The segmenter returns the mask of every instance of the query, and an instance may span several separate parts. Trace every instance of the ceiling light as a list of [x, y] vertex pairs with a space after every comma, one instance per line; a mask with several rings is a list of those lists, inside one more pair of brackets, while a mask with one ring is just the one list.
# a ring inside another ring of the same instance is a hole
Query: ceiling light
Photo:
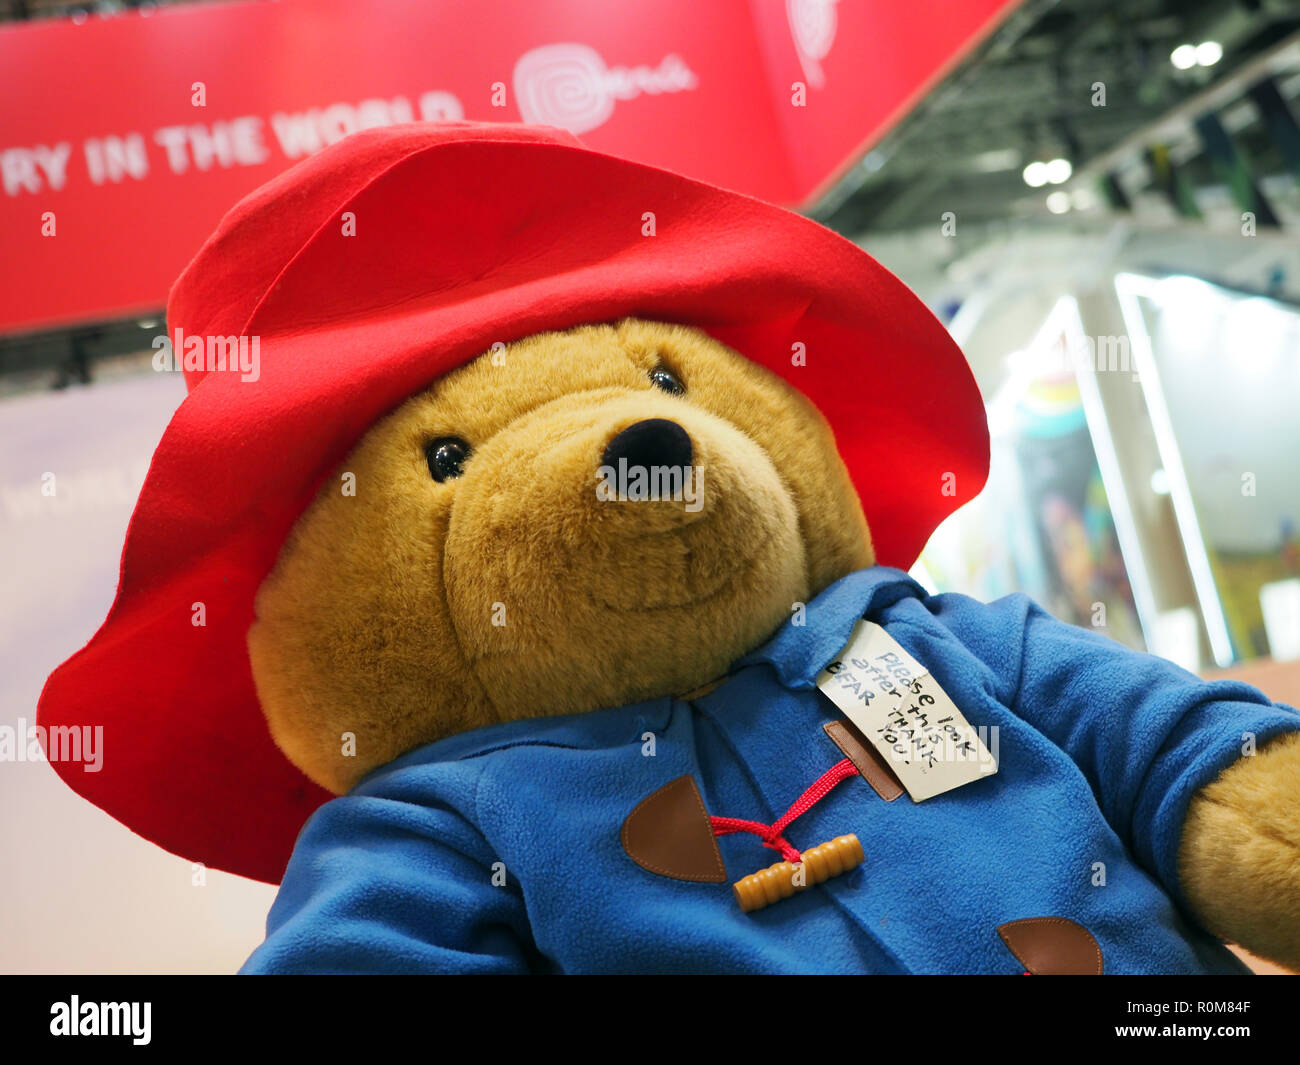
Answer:
[[1048, 210], [1055, 214], [1063, 214], [1068, 212], [1071, 207], [1071, 202], [1069, 194], [1063, 191], [1058, 190], [1051, 193], [1047, 196], [1046, 203]]
[[1170, 57], [1172, 63], [1178, 70], [1187, 70], [1198, 64], [1197, 47], [1190, 44], [1182, 44], [1173, 50]]
[[1086, 186], [1080, 186], [1070, 193], [1072, 206], [1077, 210], [1090, 210], [1098, 205], [1098, 196], [1092, 189]]
[[1022, 175], [1026, 184], [1036, 188], [1048, 183], [1047, 164], [1040, 161], [1030, 162], [1024, 169]]
[[978, 171], [988, 173], [1013, 169], [1021, 163], [1021, 152], [1015, 148], [1006, 148], [987, 151], [975, 156], [971, 161], [972, 168]]
[[1061, 184], [1068, 180], [1072, 174], [1072, 164], [1065, 158], [1055, 158], [1045, 164], [1045, 174], [1048, 182], [1052, 184]]
[[873, 173], [879, 171], [883, 166], [886, 160], [886, 156], [881, 151], [872, 151], [863, 158], [861, 165], [867, 172]]
[[1223, 51], [1222, 45], [1215, 41], [1205, 41], [1194, 49], [1196, 63], [1204, 67], [1209, 67], [1215, 65], [1222, 59]]

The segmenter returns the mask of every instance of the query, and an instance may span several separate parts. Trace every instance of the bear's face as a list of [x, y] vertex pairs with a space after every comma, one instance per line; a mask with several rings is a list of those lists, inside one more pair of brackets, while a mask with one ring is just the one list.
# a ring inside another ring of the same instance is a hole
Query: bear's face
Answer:
[[340, 468], [356, 479], [331, 479], [298, 522], [259, 592], [248, 640], [258, 694], [274, 738], [292, 761], [324, 788], [343, 792], [371, 769], [434, 739], [497, 721], [589, 710], [690, 691], [716, 678], [832, 580], [873, 562], [866, 524], [829, 429], [815, 407], [782, 380], [693, 328], [633, 320], [533, 336], [454, 370], [372, 427]]

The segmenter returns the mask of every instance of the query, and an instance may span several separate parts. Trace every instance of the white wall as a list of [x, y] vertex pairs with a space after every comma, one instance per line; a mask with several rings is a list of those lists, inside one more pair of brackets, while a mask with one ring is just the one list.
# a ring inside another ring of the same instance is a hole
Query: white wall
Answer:
[[[93, 635], [112, 601], [125, 528], [152, 451], [184, 389], [180, 376], [145, 373], [62, 392], [0, 399], [0, 726], [32, 721], [45, 676]], [[0, 769], [0, 973], [232, 972], [259, 942], [274, 888], [209, 870], [205, 887], [192, 886], [190, 864], [142, 839], [71, 791], [46, 763], [6, 761]], [[41, 478], [54, 472], [56, 496], [42, 496]]]

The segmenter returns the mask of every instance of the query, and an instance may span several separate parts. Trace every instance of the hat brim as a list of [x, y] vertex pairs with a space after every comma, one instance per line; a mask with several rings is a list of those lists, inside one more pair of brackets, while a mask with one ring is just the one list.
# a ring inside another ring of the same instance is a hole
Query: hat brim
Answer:
[[135, 831], [183, 857], [259, 880], [278, 883], [304, 819], [330, 796], [302, 775], [273, 744], [257, 702], [245, 642], [256, 592], [291, 528], [322, 483], [374, 421], [439, 376], [502, 341], [631, 315], [698, 326], [802, 389], [828, 418], [867, 514], [880, 563], [907, 568], [939, 521], [982, 489], [988, 467], [988, 436], [982, 401], [966, 361], [941, 324], [906, 287], [859, 248], [805, 217], [675, 174], [564, 144], [480, 138], [437, 142], [390, 165], [342, 205], [355, 219], [355, 236], [332, 223], [320, 226], [270, 285], [244, 329], [260, 342], [260, 375], [252, 382], [233, 372], [208, 372], [179, 407], [157, 449], [128, 529], [115, 605], [89, 644], [50, 675], [39, 704], [44, 727], [104, 725], [103, 768], [91, 774], [72, 761], [53, 763], [69, 785]]

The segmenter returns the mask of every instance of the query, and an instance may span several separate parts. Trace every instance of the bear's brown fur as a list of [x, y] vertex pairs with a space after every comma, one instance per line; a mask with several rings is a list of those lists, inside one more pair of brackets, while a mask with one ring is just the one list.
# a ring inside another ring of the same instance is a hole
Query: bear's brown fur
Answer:
[[[309, 777], [336, 793], [403, 752], [447, 735], [498, 721], [594, 709], [690, 690], [716, 678], [827, 584], [874, 561], [862, 511], [823, 417], [795, 388], [696, 330], [633, 320], [535, 336], [461, 366], [372, 428], [342, 466], [355, 477], [355, 496], [344, 494], [340, 477], [327, 483], [295, 529], [258, 596], [249, 645], [259, 696], [275, 741]], [[596, 478], [607, 441], [633, 422], [658, 417], [676, 421], [689, 433], [703, 480], [699, 510], [683, 499], [636, 503], [601, 502]], [[455, 436], [473, 448], [463, 477], [438, 483], [430, 476], [423, 448], [433, 439]], [[679, 376], [687, 391], [677, 396], [653, 388], [649, 372], [661, 365]], [[355, 756], [342, 754], [345, 732], [355, 735]]]
[[[615, 706], [694, 689], [716, 678], [831, 581], [874, 562], [868, 528], [827, 424], [810, 402], [784, 381], [692, 328], [631, 320], [534, 336], [482, 356], [442, 378], [371, 429], [339, 470], [356, 478], [354, 496], [333, 478], [301, 517], [259, 593], [248, 643], [260, 701], [277, 744], [309, 777], [337, 794], [405, 751], [487, 723]], [[1180, 868], [1186, 894], [1207, 927], [1281, 963], [1300, 968], [1300, 825], [1290, 801], [1300, 790], [1300, 736], [1290, 735], [1239, 761], [1193, 801], [1184, 830]], [[699, 510], [681, 499], [632, 504], [600, 500], [596, 482], [607, 442], [623, 428], [651, 417], [672, 420], [687, 430], [704, 481]], [[430, 476], [425, 446], [440, 437], [460, 437], [473, 449], [460, 477], [438, 482]], [[649, 375], [662, 365], [686, 386], [681, 395], [656, 390]]]

